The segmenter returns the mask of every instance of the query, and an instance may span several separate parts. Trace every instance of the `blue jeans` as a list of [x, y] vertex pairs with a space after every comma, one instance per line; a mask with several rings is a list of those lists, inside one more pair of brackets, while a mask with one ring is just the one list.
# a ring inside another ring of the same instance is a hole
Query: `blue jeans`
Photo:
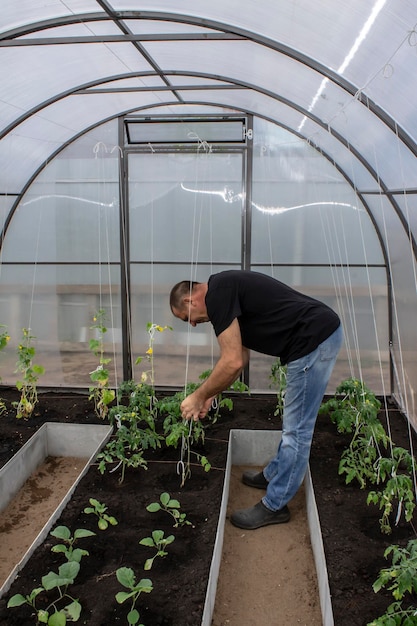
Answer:
[[311, 353], [287, 364], [287, 384], [284, 403], [282, 431], [282, 437], [276, 455], [263, 470], [264, 475], [268, 482], [266, 494], [262, 501], [267, 508], [273, 511], [279, 510], [287, 504], [295, 495], [302, 483], [308, 466], [312, 439], [317, 415], [343, 339], [342, 327], [340, 327]]

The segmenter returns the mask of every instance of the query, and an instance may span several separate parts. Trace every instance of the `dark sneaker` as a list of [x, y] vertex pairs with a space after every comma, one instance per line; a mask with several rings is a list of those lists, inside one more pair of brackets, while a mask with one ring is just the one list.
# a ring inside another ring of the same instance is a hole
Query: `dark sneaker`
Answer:
[[242, 475], [242, 482], [246, 485], [260, 489], [266, 489], [268, 485], [268, 482], [265, 477], [262, 471], [261, 472], [257, 472], [253, 470], [246, 470]]
[[289, 521], [290, 517], [290, 513], [288, 507], [286, 506], [277, 511], [271, 511], [261, 501], [251, 508], [236, 511], [231, 515], [230, 520], [233, 525], [243, 529], [256, 529], [268, 525], [285, 523]]

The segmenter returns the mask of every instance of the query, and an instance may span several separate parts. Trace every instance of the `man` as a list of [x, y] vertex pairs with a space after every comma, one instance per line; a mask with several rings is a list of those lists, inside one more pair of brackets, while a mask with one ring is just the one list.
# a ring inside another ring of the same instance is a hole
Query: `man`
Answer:
[[183, 281], [174, 286], [169, 297], [172, 314], [193, 326], [210, 321], [216, 334], [220, 349], [220, 356], [210, 375], [197, 390], [185, 398], [181, 405], [182, 418], [197, 420], [205, 417], [215, 396], [229, 387], [238, 377], [249, 360], [249, 349], [281, 358], [281, 365], [287, 365], [287, 383], [283, 415], [282, 438], [275, 457], [261, 472], [247, 471], [242, 474], [243, 484], [266, 490], [266, 494], [255, 506], [232, 513], [231, 522], [236, 526], [247, 530], [289, 521], [290, 513], [287, 504], [294, 496], [302, 483], [307, 468], [316, 417], [342, 342], [342, 331], [339, 316], [325, 304], [298, 292], [281, 282], [261, 273], [249, 271], [231, 270], [212, 275], [206, 283]]

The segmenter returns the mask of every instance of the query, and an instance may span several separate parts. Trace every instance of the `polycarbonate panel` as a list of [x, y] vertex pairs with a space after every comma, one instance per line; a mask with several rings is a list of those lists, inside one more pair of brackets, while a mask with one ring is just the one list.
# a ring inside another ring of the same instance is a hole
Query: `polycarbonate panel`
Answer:
[[111, 360], [109, 367], [111, 384], [115, 384], [121, 377], [120, 268], [84, 264], [81, 271], [79, 265], [30, 265], [3, 265], [0, 287], [0, 320], [6, 325], [11, 339], [6, 349], [2, 351], [2, 384], [14, 384], [16, 379], [15, 368], [17, 356], [17, 346], [21, 340], [23, 328], [30, 328], [36, 353], [33, 361], [45, 367], [45, 373], [39, 380], [39, 386], [49, 386], [88, 387], [91, 382], [89, 373], [99, 365], [98, 358], [93, 355], [89, 348], [88, 341], [95, 336], [91, 328], [94, 323], [94, 315], [103, 308], [108, 331], [105, 335], [105, 346]]
[[129, 155], [129, 222], [131, 235], [130, 254], [131, 261], [185, 262], [196, 263], [241, 263], [241, 224], [243, 204], [242, 181], [242, 153], [213, 153], [173, 154], [150, 153]]
[[[318, 73], [292, 59], [272, 50], [249, 41], [207, 41], [193, 41], [193, 54], [190, 54], [189, 45], [185, 41], [157, 42], [147, 42], [142, 45], [161, 68], [169, 70], [186, 71], [198, 73], [208, 73], [221, 78], [225, 77], [249, 85], [253, 84], [268, 91], [273, 91], [279, 85], [279, 96], [288, 98], [307, 108], [310, 103], [309, 93], [315, 93], [319, 89], [322, 78]], [[298, 80], [293, 80], [296, 75]]]
[[12, 206], [16, 199], [16, 196], [0, 196], [0, 232], [3, 228], [6, 220], [8, 216]]
[[[86, 45], [78, 44], [58, 46], [38, 46], [7, 48], [0, 48], [0, 79], [3, 93], [7, 93], [7, 102], [16, 106], [16, 118], [21, 116], [23, 112], [56, 95], [81, 86], [88, 82], [131, 71], [149, 71], [153, 69], [132, 45], [119, 44], [106, 44]], [[30, 60], [30, 72], [27, 71]]]
[[107, 150], [105, 144], [93, 143], [95, 134], [91, 134], [88, 149], [85, 138], [76, 146], [63, 152], [44, 169], [19, 203], [18, 210], [14, 213], [3, 244], [3, 260], [9, 262], [85, 262], [89, 261], [110, 262], [119, 261], [119, 151]]
[[400, 208], [403, 214], [406, 221], [408, 227], [413, 235], [415, 240], [417, 240], [417, 194], [404, 194], [399, 193], [394, 195], [393, 198]]
[[417, 427], [417, 415], [416, 362], [417, 362], [415, 313], [417, 304], [416, 262], [407, 233], [386, 197], [380, 196], [369, 196], [368, 201], [371, 206], [385, 242], [391, 271], [392, 289], [393, 324], [393, 351], [395, 366], [395, 394], [401, 405]]
[[[323, 152], [327, 154], [332, 162], [339, 165], [355, 186], [359, 189], [379, 189], [378, 181], [372, 176], [347, 147], [333, 135], [295, 110], [259, 92], [239, 90], [223, 91], [210, 90], [204, 93], [204, 97], [207, 102], [221, 102], [232, 107], [241, 106], [243, 110], [249, 111], [255, 114], [262, 115], [267, 114], [268, 120], [275, 120], [279, 125], [285, 119], [285, 125], [303, 134], [311, 143], [323, 148]], [[203, 95], [199, 91], [187, 91], [188, 98], [194, 95], [196, 100]], [[180, 92], [185, 98], [185, 92]]]
[[2, 32], [28, 24], [41, 21], [81, 13], [94, 12], [98, 13], [102, 11], [101, 7], [97, 4], [96, 0], [65, 0], [65, 2], [46, 2], [43, 0], [17, 0], [2, 0], [0, 30]]
[[303, 118], [296, 128], [301, 133], [315, 145], [322, 149], [329, 157], [334, 164], [339, 166], [352, 182], [353, 187], [358, 190], [378, 191], [380, 188], [380, 183], [377, 173], [373, 173], [372, 169], [366, 169], [370, 166], [366, 162], [362, 163], [357, 156], [334, 135], [328, 132], [328, 130], [320, 126], [308, 118]]
[[[101, 95], [92, 93], [91, 95], [82, 95], [66, 98], [48, 107], [47, 110], [33, 116], [25, 123], [20, 124], [16, 132], [0, 142], [0, 188], [10, 193], [18, 192], [28, 180], [44, 162], [48, 160], [52, 153], [65, 143], [70, 141], [78, 133], [102, 120], [115, 115], [120, 111], [120, 107], [124, 107], [128, 110], [134, 110], [137, 103], [137, 97], [135, 93], [120, 94], [116, 93]], [[143, 104], [153, 102], [153, 96], [149, 92], [142, 100]], [[59, 123], [60, 118], [67, 120], [65, 125]], [[46, 114], [50, 120], [44, 119]]]
[[395, 189], [403, 187], [417, 187], [417, 173], [415, 165], [415, 156], [397, 137], [392, 131], [365, 106], [357, 101], [353, 101], [343, 114], [332, 119], [332, 127], [339, 133], [367, 160], [377, 173], [379, 177], [388, 188]]
[[[322, 0], [313, 3], [306, 1], [296, 5], [290, 0], [281, 0], [278, 7], [275, 0], [264, 0], [260, 3], [247, 2], [215, 0], [209, 3], [204, 0], [182, 0], [175, 3], [175, 13], [194, 16], [198, 20], [211, 20], [247, 30], [286, 44], [309, 53], [313, 57], [336, 68], [342, 64], [346, 56], [346, 49], [350, 51], [372, 13], [377, 2], [365, 3], [361, 0], [333, 2]], [[171, 13], [173, 9], [172, 2], [166, 0], [141, 4], [141, 10], [158, 11]], [[396, 12], [402, 17], [410, 12], [410, 6], [405, 2], [390, 2], [392, 8], [390, 14], [391, 20]], [[133, 10], [137, 7], [135, 0], [113, 0], [112, 5], [117, 10]], [[374, 23], [375, 30], [379, 22]]]
[[[361, 379], [377, 394], [386, 393], [389, 386], [388, 294], [385, 268], [344, 268], [272, 267], [265, 265], [251, 268], [272, 276], [298, 290], [327, 304], [337, 312], [341, 318], [344, 334], [344, 341], [326, 393], [333, 393], [339, 383], [352, 375]], [[251, 358], [251, 389], [265, 389], [271, 365], [271, 358], [252, 353]]]
[[[199, 377], [202, 372], [213, 367], [219, 353], [218, 344], [210, 323], [201, 324], [194, 328], [173, 316], [169, 306], [169, 294], [172, 287], [181, 280], [188, 280], [192, 277], [199, 282], [206, 282], [211, 274], [230, 269], [239, 269], [232, 265], [222, 265], [214, 264], [210, 266], [201, 265], [194, 267], [190, 263], [173, 265], [168, 264], [158, 265], [149, 264], [131, 265], [131, 298], [133, 355], [135, 360], [137, 356], [144, 356], [149, 346], [149, 336], [147, 332], [147, 324], [151, 322], [163, 326], [168, 325], [173, 328], [164, 332], [155, 334], [154, 351], [155, 383], [161, 386], [174, 386], [183, 387], [186, 382], [199, 382]], [[142, 372], [149, 369], [145, 358], [140, 364], [134, 367], [134, 379], [139, 380]]]
[[254, 154], [252, 196], [253, 233], [252, 238], [252, 263], [343, 264], [384, 263], [379, 241], [369, 217], [354, 191], [330, 162], [303, 141], [290, 133], [269, 124], [259, 124], [255, 119], [254, 128]]

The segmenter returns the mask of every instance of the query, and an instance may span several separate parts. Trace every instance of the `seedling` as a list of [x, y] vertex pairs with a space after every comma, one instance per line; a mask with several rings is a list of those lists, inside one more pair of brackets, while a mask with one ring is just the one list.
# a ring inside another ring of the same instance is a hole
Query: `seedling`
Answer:
[[[4, 325], [0, 324], [0, 352], [1, 351], [6, 347], [10, 339], [10, 337], [7, 331], [7, 327]], [[6, 411], [6, 406], [4, 400], [3, 401], [0, 397], [0, 415]], [[1, 382], [2, 378], [0, 376], [0, 384]]]
[[160, 501], [151, 503], [146, 507], [147, 511], [152, 512], [156, 512], [162, 510], [166, 512], [173, 517], [175, 522], [174, 527], [184, 526], [185, 525], [192, 525], [190, 521], [186, 519], [186, 514], [180, 512], [180, 505], [179, 501], [175, 499], [171, 499], [170, 494], [164, 491], [160, 496]]
[[[116, 601], [121, 604], [128, 600], [131, 600], [131, 608], [127, 615], [127, 623], [130, 625], [137, 625], [141, 616], [136, 608], [136, 603], [141, 593], [149, 593], [153, 590], [152, 581], [149, 579], [141, 579], [137, 584], [134, 572], [131, 568], [123, 567], [117, 570], [116, 574], [118, 582], [130, 591], [127, 592], [123, 591], [116, 593]], [[144, 626], [143, 624], [139, 624], [139, 626]]]
[[87, 507], [84, 509], [84, 513], [89, 514], [95, 514], [98, 518], [98, 528], [101, 530], [106, 530], [110, 523], [110, 525], [114, 526], [118, 524], [116, 518], [107, 514], [108, 507], [97, 500], [91, 497], [89, 500], [91, 507]]
[[54, 545], [51, 549], [52, 552], [57, 553], [62, 553], [66, 558], [68, 562], [75, 562], [80, 563], [82, 557], [90, 555], [87, 550], [73, 547], [76, 541], [81, 538], [90, 537], [95, 535], [95, 533], [86, 529], [79, 529], [75, 530], [73, 537], [68, 527], [64, 526], [58, 526], [49, 534], [63, 541], [65, 543]]
[[18, 360], [15, 373], [19, 373], [21, 377], [16, 383], [16, 387], [20, 393], [20, 400], [12, 403], [17, 410], [16, 418], [29, 418], [32, 414], [38, 401], [37, 388], [37, 382], [40, 375], [44, 374], [44, 367], [33, 363], [33, 359], [35, 355], [35, 348], [32, 343], [34, 336], [30, 334], [30, 329], [22, 328], [22, 341], [18, 347]]
[[[69, 621], [78, 621], [82, 608], [78, 600], [74, 598], [67, 593], [67, 589], [69, 585], [73, 584], [81, 565], [75, 561], [70, 561], [61, 565], [58, 570], [58, 573], [51, 571], [45, 576], [42, 577], [42, 587], [34, 588], [26, 597], [21, 594], [16, 594], [9, 599], [7, 606], [9, 608], [18, 607], [26, 603], [35, 610], [36, 616], [37, 624], [46, 624], [49, 626], [64, 626]], [[56, 588], [58, 589], [59, 597], [48, 605], [45, 609], [37, 609], [36, 604], [36, 599], [38, 595], [45, 591], [49, 591]], [[68, 604], [59, 610], [58, 605], [67, 600], [71, 600]]]
[[152, 568], [155, 558], [160, 557], [164, 557], [168, 554], [165, 549], [167, 546], [173, 542], [175, 538], [173, 534], [165, 538], [164, 535], [164, 531], [160, 530], [154, 530], [151, 537], [146, 537], [140, 540], [139, 544], [146, 546], [155, 548], [156, 552], [154, 556], [146, 560], [144, 567], [144, 569], [148, 571]]
[[104, 326], [105, 317], [105, 313], [104, 309], [100, 309], [93, 318], [94, 323], [90, 328], [96, 332], [97, 336], [89, 341], [89, 347], [95, 356], [99, 358], [99, 362], [95, 370], [90, 373], [90, 378], [94, 385], [89, 388], [90, 395], [89, 399], [94, 401], [96, 415], [103, 420], [107, 417], [109, 410], [109, 406], [115, 398], [115, 391], [109, 388], [109, 372], [108, 365], [111, 359], [104, 356], [104, 336], [108, 329]]
[[271, 372], [269, 377], [271, 381], [270, 387], [276, 388], [277, 404], [273, 415], [281, 417], [283, 416], [285, 396], [287, 384], [287, 366], [282, 365], [279, 356], [274, 362], [271, 367]]
[[133, 381], [128, 381], [121, 384], [118, 390], [118, 402], [122, 401], [123, 395], [128, 394], [129, 400], [129, 406], [118, 404], [109, 410], [109, 422], [117, 427], [114, 435], [97, 458], [99, 462], [98, 469], [103, 474], [109, 464], [118, 463], [111, 471], [116, 471], [117, 468], [122, 467], [119, 482], [123, 482], [126, 468], [130, 467], [147, 469], [147, 463], [143, 456], [144, 451], [150, 448], [155, 449], [160, 447], [162, 437], [156, 433], [154, 416], [149, 409], [153, 391], [149, 385], [137, 384]]
[[375, 593], [379, 592], [383, 587], [391, 592], [396, 601], [388, 606], [386, 613], [382, 616], [371, 622], [368, 626], [385, 626], [389, 624], [407, 626], [412, 626], [416, 623], [417, 609], [413, 607], [402, 608], [401, 601], [406, 594], [415, 594], [417, 591], [417, 540], [413, 539], [408, 542], [406, 549], [393, 544], [387, 548], [384, 553], [385, 558], [392, 554], [392, 564], [390, 567], [381, 569], [378, 577], [372, 586]]

